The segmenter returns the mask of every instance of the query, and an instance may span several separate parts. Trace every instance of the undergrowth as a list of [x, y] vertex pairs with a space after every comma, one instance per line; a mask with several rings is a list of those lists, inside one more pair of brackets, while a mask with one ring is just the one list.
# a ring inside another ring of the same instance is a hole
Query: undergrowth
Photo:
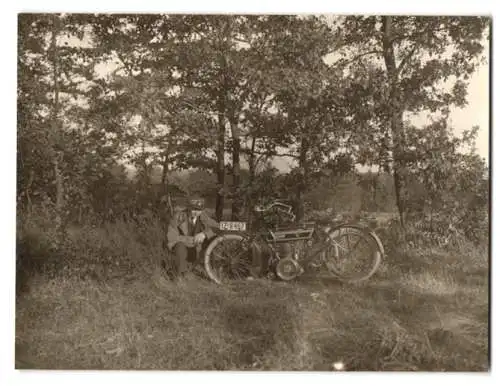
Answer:
[[41, 225], [36, 218], [20, 223], [18, 231], [18, 288], [16, 318], [16, 368], [72, 369], [253, 370], [306, 370], [333, 371], [333, 363], [342, 362], [347, 371], [488, 371], [489, 292], [487, 248], [462, 240], [460, 245], [411, 245], [402, 242], [397, 230], [387, 227], [379, 231], [388, 253], [378, 273], [367, 284], [345, 285], [333, 280], [300, 280], [288, 283], [264, 280], [251, 281], [223, 288], [198, 277], [177, 283], [167, 280], [160, 269], [159, 261], [169, 261], [165, 251], [163, 226], [155, 217], [139, 220], [125, 219], [111, 224], [70, 227], [61, 243], [55, 243], [50, 224]]

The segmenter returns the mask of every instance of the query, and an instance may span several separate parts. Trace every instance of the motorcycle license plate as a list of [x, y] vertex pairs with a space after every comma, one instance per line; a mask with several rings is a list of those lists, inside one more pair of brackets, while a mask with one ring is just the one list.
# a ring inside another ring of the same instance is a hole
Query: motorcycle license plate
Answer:
[[220, 230], [229, 231], [245, 231], [246, 229], [246, 222], [230, 221], [221, 221], [219, 224], [219, 228]]

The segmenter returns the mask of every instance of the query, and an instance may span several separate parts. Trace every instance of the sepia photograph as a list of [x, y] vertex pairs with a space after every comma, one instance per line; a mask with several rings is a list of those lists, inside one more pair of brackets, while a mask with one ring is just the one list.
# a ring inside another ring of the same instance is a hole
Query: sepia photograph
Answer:
[[490, 89], [492, 16], [483, 15], [244, 13], [99, 13], [21, 12], [17, 14], [17, 90], [15, 272], [15, 370], [114, 370], [300, 372], [490, 372]]

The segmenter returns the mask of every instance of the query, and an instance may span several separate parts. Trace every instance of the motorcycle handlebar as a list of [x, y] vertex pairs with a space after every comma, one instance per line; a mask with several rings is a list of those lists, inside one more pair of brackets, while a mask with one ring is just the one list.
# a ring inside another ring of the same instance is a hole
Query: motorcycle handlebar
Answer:
[[290, 216], [292, 221], [295, 221], [296, 216], [292, 212], [292, 207], [289, 205], [279, 202], [273, 202], [267, 206], [263, 206], [257, 205], [254, 207], [254, 211], [258, 213], [261, 213], [266, 212], [273, 208], [273, 207], [277, 207], [279, 211], [283, 212], [288, 216]]
[[291, 206], [280, 202], [272, 202], [272, 203], [266, 206], [255, 205], [254, 210], [256, 212], [265, 212], [271, 209], [276, 206], [276, 207], [280, 207], [285, 208], [289, 212], [291, 212], [292, 208]]

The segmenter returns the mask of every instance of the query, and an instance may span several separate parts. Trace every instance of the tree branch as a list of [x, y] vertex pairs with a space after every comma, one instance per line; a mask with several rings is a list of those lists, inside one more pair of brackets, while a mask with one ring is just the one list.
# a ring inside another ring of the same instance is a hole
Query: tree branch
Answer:
[[255, 162], [255, 166], [257, 166], [266, 155], [267, 154], [261, 154], [256, 158]]
[[193, 110], [197, 112], [205, 114], [212, 115], [216, 114], [215, 112], [207, 110], [201, 109], [195, 106], [188, 102], [182, 100], [181, 105], [183, 104], [189, 107]]
[[410, 51], [403, 59], [400, 63], [398, 67], [397, 65], [396, 71], [398, 75], [401, 74], [402, 71], [407, 62], [413, 55], [418, 47], [418, 44], [415, 42], [413, 45], [412, 49]]
[[[422, 36], [430, 31], [430, 27], [428, 27], [423, 30], [418, 31], [414, 33], [408, 34], [395, 34], [390, 41], [391, 43], [395, 42], [399, 42], [409, 40], [414, 40], [421, 37]], [[444, 26], [433, 30], [432, 31], [434, 34], [438, 32], [446, 31], [448, 27]]]
[[357, 55], [351, 59], [349, 60], [345, 60], [341, 59], [335, 63], [334, 62], [333, 67], [341, 67], [339, 66], [345, 67], [350, 64], [360, 59], [365, 56], [376, 54], [383, 54], [383, 51], [379, 50], [371, 50]]
[[251, 43], [251, 42], [245, 39], [240, 38], [236, 37], [233, 37], [232, 39], [233, 41], [241, 43], [250, 45]]
[[273, 156], [280, 157], [290, 157], [296, 159], [300, 158], [298, 154], [288, 153], [279, 153], [281, 154], [276, 154]]
[[[125, 60], [123, 57], [124, 56], [117, 51], [115, 51], [119, 59], [123, 64], [125, 69], [126, 69], [129, 74], [129, 75], [133, 77], [133, 72], [130, 66]], [[116, 70], [115, 71], [116, 73]]]

